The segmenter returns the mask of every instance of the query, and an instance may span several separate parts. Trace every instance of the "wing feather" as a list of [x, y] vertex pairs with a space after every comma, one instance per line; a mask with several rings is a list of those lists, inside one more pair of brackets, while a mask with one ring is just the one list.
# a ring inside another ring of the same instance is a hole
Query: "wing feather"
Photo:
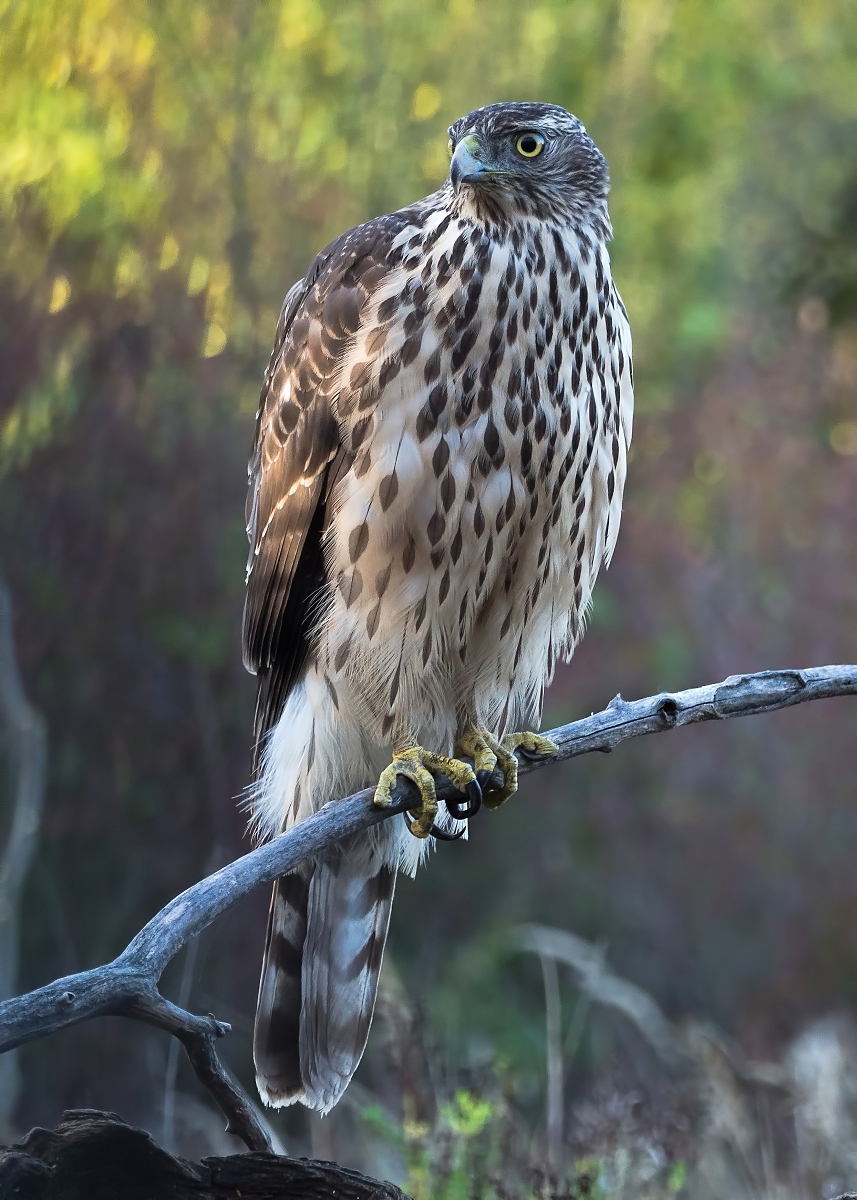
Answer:
[[317, 257], [306, 277], [289, 290], [279, 317], [274, 347], [261, 392], [254, 447], [248, 470], [247, 529], [250, 546], [243, 628], [244, 663], [260, 679], [254, 733], [257, 759], [266, 733], [277, 723], [289, 692], [301, 674], [323, 604], [325, 584], [322, 546], [331, 492], [346, 463], [334, 409], [339, 387], [339, 364], [359, 329], [368, 297], [390, 269], [389, 255], [393, 239], [407, 221], [403, 213], [366, 223], [335, 241]]

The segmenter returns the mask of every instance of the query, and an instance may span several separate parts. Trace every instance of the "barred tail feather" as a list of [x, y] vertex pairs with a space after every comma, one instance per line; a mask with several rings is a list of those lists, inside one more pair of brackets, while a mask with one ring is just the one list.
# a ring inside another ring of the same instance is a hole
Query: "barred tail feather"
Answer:
[[274, 888], [254, 1035], [254, 1058], [261, 1097], [276, 1108], [298, 1101], [325, 1114], [339, 1101], [363, 1055], [374, 1010], [382, 958], [388, 930], [397, 868], [366, 847], [351, 842], [337, 855], [277, 881]]
[[253, 1054], [258, 1088], [263, 1101], [275, 1108], [304, 1098], [299, 1056], [302, 961], [307, 928], [308, 899], [313, 870], [311, 864], [276, 880], [272, 891], [254, 1031]]
[[397, 867], [349, 847], [335, 859], [317, 865], [311, 885], [303, 969], [303, 996], [300, 1036], [300, 1059], [305, 1091], [303, 1104], [327, 1113], [340, 1099], [363, 1055], [374, 1010], [382, 958], [388, 930], [396, 878]]

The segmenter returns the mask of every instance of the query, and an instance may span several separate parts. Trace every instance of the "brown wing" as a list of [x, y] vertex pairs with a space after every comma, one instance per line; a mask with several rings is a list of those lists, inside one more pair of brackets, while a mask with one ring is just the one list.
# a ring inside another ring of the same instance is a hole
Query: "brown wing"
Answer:
[[348, 467], [333, 410], [340, 360], [357, 332], [367, 298], [387, 272], [391, 243], [405, 221], [401, 214], [368, 223], [341, 237], [319, 255], [305, 278], [288, 292], [279, 320], [274, 348], [264, 382], [249, 473], [247, 528], [250, 541], [243, 633], [245, 666], [259, 678], [255, 726], [255, 760], [259, 755], [266, 733], [277, 723], [288, 695], [302, 671], [323, 601], [325, 583], [322, 544], [328, 500], [337, 477]]

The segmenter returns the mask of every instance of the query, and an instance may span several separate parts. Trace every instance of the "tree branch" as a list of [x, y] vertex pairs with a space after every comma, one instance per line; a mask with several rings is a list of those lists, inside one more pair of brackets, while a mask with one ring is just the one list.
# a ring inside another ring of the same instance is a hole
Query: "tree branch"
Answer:
[[[156, 987], [165, 966], [188, 941], [249, 892], [294, 869], [302, 861], [322, 854], [338, 841], [418, 805], [415, 785], [400, 776], [390, 808], [375, 808], [371, 788], [329, 804], [302, 823], [209, 876], [176, 897], [143, 928], [113, 963], [67, 977], [0, 1005], [0, 1053], [96, 1015], [115, 1014], [146, 1020], [177, 1036], [185, 1046], [198, 1077], [227, 1115], [229, 1126], [252, 1149], [268, 1149], [268, 1137], [251, 1104], [221, 1066], [214, 1049], [215, 1040], [230, 1030], [228, 1024], [194, 1016], [163, 999]], [[618, 695], [603, 711], [548, 732], [559, 749], [555, 756], [533, 760], [521, 758], [521, 774], [592, 751], [609, 752], [627, 739], [699, 722], [765, 713], [812, 700], [857, 694], [857, 666], [848, 665], [796, 670], [771, 671], [732, 677], [718, 684], [626, 702]], [[457, 795], [451, 785], [440, 780], [437, 793], [440, 801]]]

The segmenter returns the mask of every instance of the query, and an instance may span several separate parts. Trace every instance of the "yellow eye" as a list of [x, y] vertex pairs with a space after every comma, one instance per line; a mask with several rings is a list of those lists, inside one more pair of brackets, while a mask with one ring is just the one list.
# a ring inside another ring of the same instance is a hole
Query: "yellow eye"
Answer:
[[533, 132], [522, 133], [517, 139], [516, 144], [517, 151], [523, 156], [527, 158], [534, 158], [540, 154], [544, 147], [545, 143], [545, 139], [541, 134]]
[[447, 150], [450, 155], [452, 154], [454, 147], [453, 141], [451, 137], [449, 137], [447, 145]]

